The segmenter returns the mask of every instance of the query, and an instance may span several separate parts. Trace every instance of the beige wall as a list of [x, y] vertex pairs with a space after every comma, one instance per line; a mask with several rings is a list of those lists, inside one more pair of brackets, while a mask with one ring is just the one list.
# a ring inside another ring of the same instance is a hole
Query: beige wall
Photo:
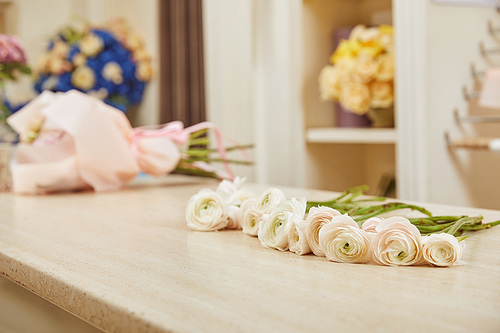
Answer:
[[474, 86], [474, 81], [470, 73], [470, 66], [473, 62], [478, 69], [483, 70], [492, 65], [500, 66], [500, 58], [485, 58], [480, 55], [478, 44], [483, 40], [488, 47], [500, 48], [500, 35], [492, 36], [487, 32], [487, 21], [492, 20], [493, 24], [500, 27], [500, 16], [493, 8], [460, 6], [446, 6], [430, 3], [428, 10], [428, 21], [427, 98], [427, 122], [428, 126], [426, 148], [428, 152], [428, 179], [422, 180], [427, 182], [428, 192], [428, 200], [443, 203], [500, 209], [500, 177], [497, 173], [500, 167], [500, 154], [488, 152], [458, 151], [449, 151], [444, 142], [444, 132], [449, 131], [452, 137], [460, 137], [466, 135], [477, 136], [500, 136], [500, 123], [472, 125], [468, 124], [459, 125], [455, 123], [452, 113], [456, 107], [462, 115], [500, 115], [500, 110], [479, 109], [475, 102], [469, 103], [462, 96], [462, 86], [466, 85], [470, 91]]

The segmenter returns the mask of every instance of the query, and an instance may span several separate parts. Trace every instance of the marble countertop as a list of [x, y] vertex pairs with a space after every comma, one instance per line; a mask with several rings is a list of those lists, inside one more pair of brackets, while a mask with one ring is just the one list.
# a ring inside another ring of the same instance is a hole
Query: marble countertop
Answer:
[[[98, 194], [90, 192], [41, 196], [21, 196], [0, 192], [0, 274], [97, 327], [108, 332], [195, 332], [248, 331], [327, 332], [339, 330], [360, 331], [433, 331], [500, 332], [500, 227], [474, 233], [469, 237], [463, 258], [465, 265], [451, 268], [411, 267], [386, 267], [367, 264], [338, 264], [310, 255], [301, 257], [289, 252], [280, 252], [262, 247], [258, 240], [239, 231], [195, 232], [186, 227], [184, 212], [188, 198], [203, 187], [215, 187], [216, 183], [195, 178], [170, 176], [160, 182], [134, 184], [122, 191]], [[424, 205], [435, 214], [484, 214], [485, 222], [500, 219], [500, 211], [483, 210], [437, 205]], [[283, 188], [288, 196], [304, 195], [311, 199], [329, 199], [333, 194], [320, 191]], [[250, 185], [256, 191], [264, 190], [268, 186]]]

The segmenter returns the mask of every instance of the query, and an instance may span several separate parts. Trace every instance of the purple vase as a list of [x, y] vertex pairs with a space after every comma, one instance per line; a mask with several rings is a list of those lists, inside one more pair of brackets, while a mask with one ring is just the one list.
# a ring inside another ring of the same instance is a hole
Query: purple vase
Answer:
[[370, 119], [365, 115], [360, 116], [350, 111], [345, 109], [340, 103], [335, 103], [336, 113], [336, 127], [370, 127], [371, 123]]

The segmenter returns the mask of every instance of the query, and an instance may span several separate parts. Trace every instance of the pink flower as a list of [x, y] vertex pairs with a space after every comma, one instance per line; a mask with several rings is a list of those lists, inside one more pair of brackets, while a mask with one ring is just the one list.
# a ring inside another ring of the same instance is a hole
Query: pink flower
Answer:
[[325, 254], [328, 260], [336, 262], [361, 263], [369, 261], [371, 256], [370, 248], [371, 244], [371, 237], [369, 233], [361, 229], [353, 219], [347, 215], [334, 216], [332, 222], [323, 226], [319, 232], [319, 244], [321, 249]]
[[378, 217], [373, 217], [368, 219], [362, 224], [361, 229], [362, 229], [367, 232], [377, 233], [376, 232], [376, 228], [382, 221], [382, 219]]
[[377, 233], [374, 237], [372, 243], [372, 252], [373, 258], [378, 264], [385, 265], [411, 265], [419, 263], [422, 258], [422, 251], [421, 235], [418, 229], [407, 219], [403, 217], [390, 217], [380, 222], [376, 228]]
[[331, 222], [333, 217], [337, 216], [342, 214], [333, 208], [321, 206], [319, 207], [312, 207], [306, 219], [306, 231], [305, 235], [308, 243], [313, 253], [317, 256], [326, 256], [322, 250], [319, 245], [319, 233], [321, 228], [326, 224]]
[[457, 263], [460, 259], [463, 253], [465, 246], [465, 241], [459, 242], [457, 238], [452, 235], [445, 233], [433, 234], [422, 238], [423, 248], [423, 256], [426, 262], [434, 266], [451, 266]]
[[26, 64], [27, 59], [20, 40], [16, 36], [6, 35], [0, 35], [0, 63], [15, 63]]

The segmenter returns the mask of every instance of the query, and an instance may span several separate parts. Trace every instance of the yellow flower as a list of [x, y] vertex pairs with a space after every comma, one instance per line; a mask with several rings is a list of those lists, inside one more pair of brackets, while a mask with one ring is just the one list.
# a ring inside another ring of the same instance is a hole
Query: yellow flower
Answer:
[[86, 66], [82, 66], [77, 68], [76, 69], [72, 74], [71, 79], [71, 81], [74, 86], [83, 90], [88, 90], [92, 88], [94, 86], [95, 82], [95, 76], [93, 70]]
[[84, 36], [80, 42], [79, 46], [82, 53], [87, 56], [93, 56], [97, 54], [102, 50], [103, 46], [103, 41], [96, 35], [92, 33], [87, 34], [89, 35]]
[[359, 55], [355, 63], [354, 72], [354, 76], [355, 80], [361, 83], [368, 83], [373, 80], [374, 77], [378, 70], [378, 62], [371, 56], [363, 53]]
[[392, 53], [385, 53], [387, 54], [382, 54], [378, 57], [377, 58], [378, 66], [378, 70], [376, 74], [375, 72], [375, 79], [381, 81], [388, 81], [393, 80], [394, 76], [394, 58]]
[[333, 54], [330, 58], [331, 63], [335, 65], [339, 61], [344, 58], [355, 58], [358, 53], [362, 47], [360, 43], [356, 41], [341, 40], [337, 48]]
[[364, 44], [367, 43], [374, 41], [379, 38], [379, 37], [381, 33], [378, 28], [374, 27], [372, 28], [368, 28], [363, 31], [360, 33], [358, 38], [360, 42]]
[[142, 48], [142, 40], [140, 36], [136, 33], [129, 33], [126, 37], [125, 44], [127, 48], [128, 49], [132, 51], [139, 49], [141, 46]]
[[112, 82], [116, 84], [121, 84], [123, 81], [122, 69], [118, 63], [114, 62], [108, 62], [104, 67], [102, 71], [102, 76], [107, 80]]
[[370, 88], [372, 97], [371, 106], [373, 108], [387, 108], [393, 105], [394, 100], [393, 89], [393, 82], [375, 81], [370, 84]]
[[393, 33], [393, 26], [389, 25], [381, 25], [380, 24], [379, 29], [382, 34], [388, 34], [392, 35]]
[[336, 66], [325, 66], [321, 71], [319, 77], [319, 81], [321, 98], [323, 101], [330, 100], [338, 100], [341, 90], [339, 77], [339, 73]]
[[371, 101], [370, 96], [370, 92], [369, 88], [365, 85], [358, 82], [352, 81], [348, 81], [343, 89], [340, 97], [340, 101], [342, 105], [350, 111], [358, 115], [362, 115], [366, 113], [370, 107]]
[[66, 57], [66, 56], [69, 51], [69, 45], [67, 44], [63, 41], [59, 39], [55, 40], [51, 53], [58, 57], [62, 58]]
[[73, 58], [73, 63], [75, 67], [79, 67], [85, 65], [86, 63], [86, 57], [81, 53], [77, 53]]
[[49, 58], [48, 66], [49, 70], [50, 73], [58, 75], [71, 68], [71, 65], [66, 61], [60, 58], [54, 57], [53, 58]]
[[150, 62], [146, 61], [142, 61], [137, 64], [136, 72], [136, 76], [139, 80], [143, 81], [147, 81], [151, 80], [153, 74], [153, 70]]

